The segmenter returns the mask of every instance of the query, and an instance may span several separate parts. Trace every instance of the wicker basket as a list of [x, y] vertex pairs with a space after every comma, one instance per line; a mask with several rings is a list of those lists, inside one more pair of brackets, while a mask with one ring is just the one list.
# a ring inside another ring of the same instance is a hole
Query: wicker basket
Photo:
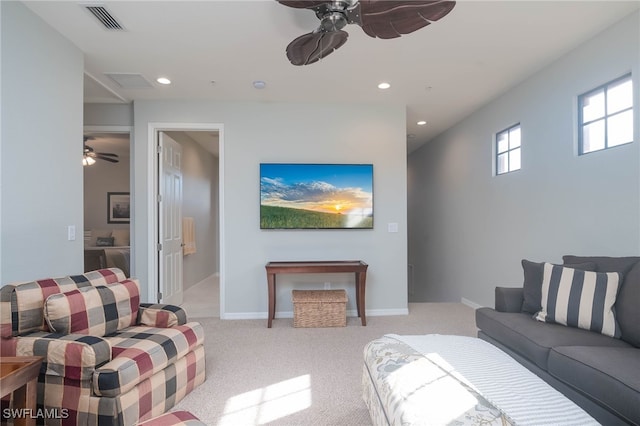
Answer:
[[347, 295], [345, 290], [292, 290], [292, 297], [294, 309], [294, 327], [342, 327], [346, 326], [346, 311]]

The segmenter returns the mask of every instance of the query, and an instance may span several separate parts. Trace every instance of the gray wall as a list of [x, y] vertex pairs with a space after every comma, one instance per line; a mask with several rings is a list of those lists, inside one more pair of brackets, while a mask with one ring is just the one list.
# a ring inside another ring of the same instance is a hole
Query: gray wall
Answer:
[[118, 163], [114, 163], [98, 160], [92, 166], [85, 166], [83, 170], [84, 176], [84, 230], [99, 229], [129, 229], [129, 224], [109, 224], [107, 212], [107, 192], [130, 192], [130, 160], [128, 156], [120, 155]]
[[[433, 140], [410, 156], [408, 168], [409, 210], [409, 261], [414, 267], [414, 290], [409, 299], [419, 301], [465, 301], [493, 307], [494, 286], [499, 285], [518, 286], [522, 284], [521, 259], [560, 262], [563, 254], [594, 255], [640, 255], [640, 150], [639, 146], [640, 100], [640, 15], [635, 13], [570, 53]], [[630, 72], [634, 75], [635, 143], [578, 157], [576, 145], [577, 95]], [[492, 148], [493, 134], [519, 122], [522, 128], [522, 170], [497, 177], [492, 176]]]
[[[0, 200], [0, 284], [83, 272], [83, 221], [82, 190], [83, 186], [82, 139], [83, 56], [81, 51], [26, 8], [22, 3], [1, 1], [1, 33], [2, 89], [1, 104], [2, 124], [0, 146]], [[76, 227], [76, 241], [67, 241], [67, 228], [71, 225]]]
[[[406, 175], [405, 107], [358, 104], [223, 103], [200, 101], [142, 101], [134, 103], [136, 168], [134, 177], [136, 204], [134, 222], [146, 225], [150, 207], [148, 185], [153, 176], [150, 169], [148, 123], [223, 123], [221, 165], [224, 174], [221, 202], [224, 210], [222, 243], [223, 247], [221, 270], [223, 282], [221, 318], [267, 317], [267, 288], [264, 264], [271, 260], [361, 259], [370, 264], [367, 289], [367, 308], [372, 313], [406, 313], [407, 304]], [[259, 166], [260, 162], [297, 162], [370, 163], [374, 165], [375, 228], [371, 230], [281, 231], [260, 231], [259, 226]], [[349, 309], [354, 309], [352, 276], [306, 277], [285, 276], [279, 279], [277, 298], [278, 311], [291, 311], [290, 292], [295, 280], [311, 279], [308, 288], [328, 282], [337, 287], [341, 285], [349, 289]], [[153, 239], [148, 226], [135, 226], [135, 264], [148, 265], [150, 259], [149, 244]], [[399, 233], [387, 233], [388, 222], [399, 223]], [[146, 283], [152, 271], [145, 273], [138, 268], [137, 275]]]
[[94, 104], [84, 104], [84, 126], [133, 126], [133, 104]]
[[219, 242], [217, 224], [218, 226], [218, 158], [206, 150], [199, 144], [183, 132], [166, 132], [182, 146], [183, 196], [182, 212], [184, 217], [194, 217], [196, 240], [196, 253], [184, 256], [183, 267], [183, 286], [185, 290], [218, 272], [219, 258], [218, 246]]

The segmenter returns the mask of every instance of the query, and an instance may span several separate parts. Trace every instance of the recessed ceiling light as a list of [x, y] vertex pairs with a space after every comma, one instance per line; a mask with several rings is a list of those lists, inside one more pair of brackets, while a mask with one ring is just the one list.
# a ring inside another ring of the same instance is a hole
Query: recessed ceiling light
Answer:
[[418, 120], [417, 125], [423, 126], [424, 125], [426, 125], [426, 121], [422, 120], [420, 121], [419, 122]]
[[253, 84], [254, 88], [259, 89], [263, 89], [266, 87], [266, 83], [264, 81], [258, 80], [256, 81], [254, 81]]
[[377, 85], [378, 88], [383, 90], [388, 89], [391, 87], [390, 83], [386, 82], [383, 82]]
[[161, 84], [166, 85], [172, 84], [171, 83], [171, 82], [168, 78], [164, 77], [158, 77], [156, 81]]

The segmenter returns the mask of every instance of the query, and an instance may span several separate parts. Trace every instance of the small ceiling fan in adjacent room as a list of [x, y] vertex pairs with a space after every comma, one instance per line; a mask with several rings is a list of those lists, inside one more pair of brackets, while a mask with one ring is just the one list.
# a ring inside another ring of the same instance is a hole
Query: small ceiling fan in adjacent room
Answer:
[[369, 37], [385, 39], [395, 38], [411, 33], [436, 21], [447, 15], [455, 7], [456, 1], [394, 0], [275, 0], [284, 5], [295, 8], [313, 10], [320, 21], [320, 26], [316, 29], [293, 40], [286, 48], [287, 57], [293, 65], [306, 65], [314, 63], [327, 56], [340, 47], [347, 41], [348, 33], [342, 30], [347, 24], [358, 24]]
[[96, 152], [91, 146], [86, 145], [86, 141], [96, 139], [92, 136], [83, 136], [83, 166], [91, 165], [95, 164], [97, 159], [104, 160], [113, 163], [119, 163], [118, 155], [114, 153]]

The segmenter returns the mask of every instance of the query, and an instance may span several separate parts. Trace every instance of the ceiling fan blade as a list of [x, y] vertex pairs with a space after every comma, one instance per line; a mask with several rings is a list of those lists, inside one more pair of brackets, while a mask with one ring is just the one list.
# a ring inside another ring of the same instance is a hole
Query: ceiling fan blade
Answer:
[[98, 154], [96, 154], [95, 157], [96, 158], [110, 162], [114, 163], [118, 163], [119, 161], [119, 160], [114, 158], [108, 157]]
[[306, 65], [314, 63], [327, 56], [340, 47], [347, 41], [349, 35], [345, 31], [339, 30], [338, 31], [324, 32], [322, 31], [305, 34], [295, 39], [288, 45], [286, 50], [288, 58], [293, 65]]
[[97, 152], [96, 154], [104, 156], [109, 156], [117, 158], [120, 156], [117, 154], [111, 153]]
[[455, 7], [456, 1], [397, 0], [360, 0], [356, 10], [357, 18], [353, 18], [353, 22], [359, 24], [368, 36], [386, 39], [396, 38], [413, 32], [428, 25], [432, 22], [440, 19], [448, 14]]
[[276, 0], [281, 4], [285, 6], [296, 8], [313, 8], [321, 5], [327, 3], [327, 0]]

